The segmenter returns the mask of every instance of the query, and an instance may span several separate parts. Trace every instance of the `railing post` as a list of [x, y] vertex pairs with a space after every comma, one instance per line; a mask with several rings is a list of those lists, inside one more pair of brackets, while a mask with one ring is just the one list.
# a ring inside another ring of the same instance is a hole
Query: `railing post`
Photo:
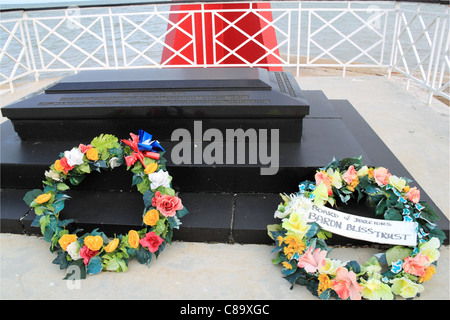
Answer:
[[390, 60], [388, 70], [388, 78], [390, 78], [392, 73], [393, 65], [393, 64], [396, 59], [397, 55], [398, 25], [400, 12], [399, 11], [400, 7], [400, 3], [396, 1], [394, 10], [395, 14], [395, 19], [393, 33], [392, 46]]

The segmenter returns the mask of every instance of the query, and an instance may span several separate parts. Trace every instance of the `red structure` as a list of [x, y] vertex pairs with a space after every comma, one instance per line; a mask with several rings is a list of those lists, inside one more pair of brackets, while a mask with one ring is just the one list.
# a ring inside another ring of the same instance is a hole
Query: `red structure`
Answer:
[[[166, 35], [165, 43], [174, 50], [165, 47], [163, 51], [161, 62], [170, 65], [187, 65], [194, 61], [199, 65], [205, 64], [210, 65], [217, 64], [223, 66], [229, 64], [240, 64], [253, 63], [282, 65], [277, 57], [279, 54], [276, 36], [274, 28], [270, 26], [268, 22], [272, 22], [272, 11], [258, 11], [258, 9], [271, 9], [270, 3], [208, 3], [203, 6], [205, 11], [200, 12], [202, 4], [194, 4], [172, 5], [169, 19], [168, 30], [173, 29]], [[282, 71], [281, 66], [264, 67], [271, 71]], [[206, 10], [218, 10], [216, 15]], [[247, 11], [252, 6], [255, 12]], [[179, 23], [179, 29], [172, 26]], [[174, 49], [180, 53], [175, 53]]]

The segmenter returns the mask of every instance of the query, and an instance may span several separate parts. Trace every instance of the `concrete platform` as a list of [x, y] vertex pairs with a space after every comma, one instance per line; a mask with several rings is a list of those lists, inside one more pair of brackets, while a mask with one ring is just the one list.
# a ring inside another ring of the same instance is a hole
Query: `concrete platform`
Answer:
[[[54, 257], [48, 250], [48, 244], [40, 238], [20, 235], [0, 234], [1, 260], [1, 299], [196, 299], [230, 300], [315, 299], [305, 287], [297, 286], [289, 291], [290, 284], [282, 278], [280, 267], [272, 265], [272, 245], [240, 245], [182, 242], [176, 242], [169, 246], [157, 260], [153, 261], [150, 269], [132, 260], [129, 272], [120, 274], [104, 273], [90, 277], [77, 288], [67, 287], [67, 282], [60, 279], [66, 274], [50, 263]], [[430, 107], [426, 103], [426, 95], [416, 88], [405, 91], [399, 80], [373, 76], [354, 78], [310, 77], [297, 79], [304, 90], [323, 90], [329, 99], [346, 99], [353, 105], [421, 186], [444, 214], [449, 218], [449, 107], [436, 100]], [[449, 246], [442, 247], [437, 273], [426, 286], [419, 300], [449, 300]], [[353, 259], [363, 262], [378, 250], [371, 248], [339, 248], [334, 250], [331, 256], [343, 260]]]

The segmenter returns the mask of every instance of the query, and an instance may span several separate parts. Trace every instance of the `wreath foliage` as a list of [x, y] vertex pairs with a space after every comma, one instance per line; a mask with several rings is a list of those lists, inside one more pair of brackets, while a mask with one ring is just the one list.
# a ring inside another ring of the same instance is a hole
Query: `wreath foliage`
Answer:
[[[439, 258], [439, 249], [446, 235], [435, 225], [439, 217], [432, 207], [420, 199], [420, 190], [409, 186], [410, 180], [392, 175], [385, 167], [368, 167], [362, 163], [361, 157], [338, 160], [334, 159], [326, 166], [317, 170], [313, 181], [306, 180], [299, 184], [299, 192], [289, 195], [281, 194], [283, 201], [275, 212], [275, 217], [282, 219], [282, 223], [268, 226], [269, 234], [275, 242], [276, 258], [272, 260], [275, 265], [281, 264], [283, 277], [292, 284], [291, 289], [296, 284], [304, 285], [313, 295], [323, 299], [335, 298], [340, 299], [394, 299], [397, 295], [409, 299], [419, 295], [424, 289], [422, 283], [428, 281], [436, 271], [435, 267]], [[417, 246], [411, 247], [395, 245], [386, 251], [373, 256], [363, 264], [353, 261], [342, 262], [336, 259], [331, 259], [327, 256], [331, 250], [325, 241], [333, 235], [322, 228], [315, 222], [307, 222], [306, 215], [312, 205], [319, 207], [326, 205], [335, 206], [337, 201], [346, 204], [353, 199], [359, 202], [363, 200], [375, 207], [375, 217], [387, 220], [417, 222]]]
[[[61, 154], [45, 173], [44, 188], [31, 190], [24, 197], [24, 202], [34, 210], [36, 217], [31, 226], [40, 227], [44, 240], [50, 243], [50, 250], [58, 255], [52, 262], [69, 271], [65, 279], [74, 279], [75, 266], [78, 279], [85, 279], [87, 274], [91, 275], [106, 271], [124, 272], [128, 270], [128, 261], [134, 258], [142, 264], [150, 266], [153, 254], [157, 257], [172, 240], [173, 230], [181, 226], [181, 218], [189, 213], [171, 185], [172, 178], [167, 171], [164, 155], [165, 150], [156, 140], [152, 140], [152, 136], [141, 129], [137, 135], [130, 133], [131, 138], [120, 140], [114, 135], [104, 134], [94, 138], [88, 145], [81, 144]], [[61, 219], [61, 212], [70, 196], [66, 194], [71, 185], [79, 185], [89, 173], [111, 170], [125, 165], [132, 174], [132, 183], [143, 195], [144, 209], [142, 214], [144, 227], [140, 230], [131, 230], [126, 234], [115, 235], [112, 240], [98, 229], [79, 235], [84, 230], [78, 229], [69, 232], [69, 226], [76, 221], [72, 219]]]

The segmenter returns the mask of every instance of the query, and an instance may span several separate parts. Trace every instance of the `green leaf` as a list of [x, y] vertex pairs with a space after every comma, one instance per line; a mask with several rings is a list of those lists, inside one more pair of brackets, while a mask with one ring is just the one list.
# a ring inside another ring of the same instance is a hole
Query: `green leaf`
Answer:
[[101, 134], [100, 136], [96, 137], [91, 141], [91, 145], [100, 153], [108, 149], [113, 149], [119, 147], [118, 139], [116, 136], [109, 134]]
[[86, 279], [86, 268], [83, 262], [83, 259], [77, 259], [79, 260], [75, 260], [68, 268], [68, 271], [66, 277], [62, 280], [79, 280]]
[[95, 256], [90, 259], [87, 268], [87, 273], [91, 275], [96, 274], [101, 272], [103, 268], [102, 261], [102, 260], [99, 256]]
[[141, 246], [138, 251], [136, 255], [137, 260], [139, 263], [147, 265], [149, 268], [152, 258], [152, 253], [148, 250]]
[[397, 210], [393, 208], [390, 208], [385, 212], [384, 217], [387, 220], [398, 221], [402, 221], [403, 219], [402, 214]]
[[57, 189], [61, 191], [65, 191], [70, 189], [70, 188], [67, 184], [63, 183], [58, 183], [57, 185]]
[[280, 231], [282, 230], [281, 224], [273, 224], [271, 225], [267, 225], [267, 231], [270, 238], [275, 241], [275, 240], [273, 236], [273, 232]]
[[411, 248], [400, 246], [395, 246], [386, 251], [386, 261], [389, 266], [394, 262], [399, 261], [397, 260], [402, 260], [407, 257], [410, 256], [413, 251]]
[[187, 207], [184, 207], [180, 210], [176, 211], [176, 216], [181, 219], [181, 218], [189, 213], [189, 211], [185, 208]]

